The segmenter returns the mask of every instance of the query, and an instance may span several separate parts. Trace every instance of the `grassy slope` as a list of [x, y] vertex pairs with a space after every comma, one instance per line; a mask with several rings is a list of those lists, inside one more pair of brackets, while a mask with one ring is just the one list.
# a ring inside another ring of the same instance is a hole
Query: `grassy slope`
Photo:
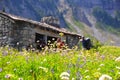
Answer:
[[73, 26], [69, 23], [67, 21], [68, 29], [69, 31], [76, 32], [76, 31]]
[[81, 29], [83, 35], [87, 37], [87, 36], [92, 37], [90, 34], [90, 30], [91, 31], [88, 27], [89, 26], [86, 27], [83, 23], [83, 22], [78, 21], [74, 19], [73, 20], [74, 24], [77, 26], [78, 26], [79, 29]]
[[120, 36], [120, 31], [119, 33], [120, 29], [118, 28], [114, 28], [112, 27], [99, 22], [96, 23], [96, 28], [98, 28], [98, 29], [106, 31], [114, 34], [118, 36]]
[[[45, 55], [42, 55], [43, 51], [38, 54], [35, 53], [37, 52], [28, 52], [24, 50], [21, 52], [16, 51], [18, 50], [11, 49], [8, 47], [4, 48], [0, 48], [0, 68], [2, 71], [0, 70], [0, 80], [6, 80], [4, 76], [8, 74], [11, 75], [10, 80], [18, 80], [18, 78], [22, 78], [25, 80], [60, 80], [60, 74], [65, 71], [69, 72], [70, 76], [70, 79], [74, 78], [78, 78], [82, 76], [83, 80], [98, 80], [98, 79], [102, 74], [106, 74], [110, 75], [113, 79], [114, 80], [120, 79], [120, 66], [120, 62], [116, 62], [115, 59], [120, 56], [120, 47], [115, 47], [103, 46], [96, 49], [91, 49], [90, 51], [78, 50], [74, 49], [70, 50], [67, 49], [63, 51], [55, 51], [52, 49], [48, 51], [45, 52]], [[119, 68], [117, 68], [118, 66]]]
[[82, 24], [84, 23], [76, 20], [72, 17], [72, 20], [70, 20], [74, 23], [68, 23], [67, 21], [67, 24], [69, 28], [68, 30], [72, 31], [77, 33], [76, 29], [74, 29], [76, 28], [71, 25], [73, 24], [78, 27], [78, 28], [80, 31], [79, 35], [80, 34], [86, 36], [92, 36], [89, 34], [90, 30], [87, 25], [87, 27], [84, 26], [86, 25]]

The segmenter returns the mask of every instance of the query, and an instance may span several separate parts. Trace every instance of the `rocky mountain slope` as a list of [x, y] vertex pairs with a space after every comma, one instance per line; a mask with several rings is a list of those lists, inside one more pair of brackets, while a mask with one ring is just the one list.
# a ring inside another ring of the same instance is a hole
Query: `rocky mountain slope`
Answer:
[[40, 21], [41, 18], [45, 16], [54, 16], [60, 19], [61, 28], [62, 27], [69, 28], [69, 29], [82, 35], [89, 35], [93, 36], [100, 41], [107, 44], [116, 45], [120, 46], [120, 25], [119, 27], [120, 19], [120, 0], [0, 0], [0, 8], [1, 10], [5, 9], [6, 12], [9, 13], [24, 17], [35, 20]]

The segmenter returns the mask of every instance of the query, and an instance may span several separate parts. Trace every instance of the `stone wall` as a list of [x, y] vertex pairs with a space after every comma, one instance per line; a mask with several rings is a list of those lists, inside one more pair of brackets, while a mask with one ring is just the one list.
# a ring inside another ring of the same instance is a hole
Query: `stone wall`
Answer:
[[4, 46], [8, 45], [13, 47], [21, 49], [25, 47], [25, 48], [30, 45], [36, 46], [35, 45], [35, 33], [33, 28], [35, 27], [34, 25], [26, 22], [20, 21], [15, 21], [8, 17], [0, 14], [0, 46]]
[[15, 22], [11, 19], [5, 16], [0, 14], [0, 46], [10, 45], [11, 43], [12, 38], [11, 37], [12, 30], [14, 23]]
[[13, 39], [12, 44], [14, 44], [14, 47], [19, 47], [21, 49], [22, 48], [26, 48], [31, 45], [34, 47], [35, 47], [35, 33], [33, 27], [34, 29], [34, 25], [30, 24], [31, 23], [24, 22], [18, 21], [20, 22], [16, 22], [16, 24], [14, 26], [12, 32], [13, 30], [12, 39]]
[[80, 46], [78, 45], [79, 43], [79, 37], [77, 36], [67, 35], [66, 40], [67, 45], [68, 43], [69, 48], [73, 48], [75, 46]]

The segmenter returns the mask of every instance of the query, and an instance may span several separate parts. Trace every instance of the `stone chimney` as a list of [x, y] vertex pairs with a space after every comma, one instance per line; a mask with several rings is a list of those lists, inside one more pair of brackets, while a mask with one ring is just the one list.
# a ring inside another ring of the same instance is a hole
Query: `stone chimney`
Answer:
[[41, 20], [42, 23], [46, 23], [55, 27], [60, 28], [60, 23], [59, 19], [52, 16], [48, 16], [50, 17], [43, 17]]

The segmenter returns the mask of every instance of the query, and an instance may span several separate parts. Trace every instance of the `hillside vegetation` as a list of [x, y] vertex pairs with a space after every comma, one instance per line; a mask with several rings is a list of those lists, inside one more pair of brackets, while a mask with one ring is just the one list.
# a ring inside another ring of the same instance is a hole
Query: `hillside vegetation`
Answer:
[[[92, 49], [88, 51], [86, 50], [81, 50], [83, 49], [78, 50], [77, 48], [61, 50], [60, 49], [55, 51], [55, 50], [51, 48], [51, 49], [40, 51], [42, 52], [32, 51], [25, 51], [27, 50], [20, 51], [20, 52], [15, 49], [8, 47], [3, 48], [2, 46], [0, 49], [0, 80], [61, 80], [81, 80], [79, 79], [86, 80], [98, 80], [101, 76], [103, 77], [107, 76], [107, 78], [111, 78], [109, 80], [113, 79], [111, 80], [120, 80], [120, 47], [108, 46], [101, 46], [96, 49]], [[118, 58], [119, 56], [119, 60]]]
[[107, 30], [108, 32], [112, 32], [112, 33], [120, 35], [120, 27], [119, 29], [120, 25], [120, 11], [115, 11], [115, 15], [114, 13], [115, 17], [113, 17], [104, 10], [100, 8], [97, 7], [93, 9], [93, 14], [97, 20], [97, 24], [100, 24], [96, 26], [98, 27], [105, 31]]
[[[119, 27], [120, 23], [120, 1], [118, 0], [79, 0], [18, 0], [0, 0], [0, 10], [1, 10], [14, 15], [19, 16], [30, 19], [40, 21], [42, 17], [49, 16], [53, 16], [59, 19], [60, 21], [60, 27], [68, 29], [71, 31], [73, 31], [82, 35], [89, 35], [94, 37], [102, 43], [110, 42], [108, 43], [111, 45], [120, 46], [120, 25]], [[110, 43], [113, 42], [115, 43]]]

